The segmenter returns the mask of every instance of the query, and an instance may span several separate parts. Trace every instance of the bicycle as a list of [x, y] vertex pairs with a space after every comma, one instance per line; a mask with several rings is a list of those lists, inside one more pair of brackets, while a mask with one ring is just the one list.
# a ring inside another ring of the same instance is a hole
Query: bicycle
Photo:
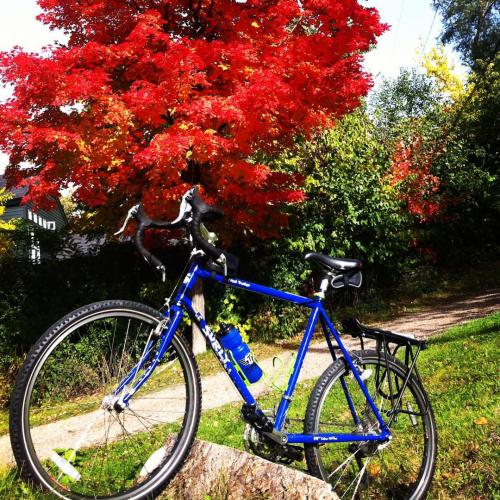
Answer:
[[[246, 423], [245, 440], [252, 452], [285, 464], [305, 458], [310, 473], [328, 482], [343, 497], [423, 498], [432, 482], [437, 450], [437, 434], [432, 410], [416, 368], [417, 357], [426, 344], [406, 335], [365, 327], [355, 320], [344, 321], [344, 333], [360, 339], [361, 351], [348, 352], [323, 306], [328, 289], [361, 285], [361, 261], [310, 253], [304, 257], [320, 266], [323, 272], [319, 288], [312, 298], [273, 289], [236, 277], [237, 258], [215, 246], [216, 238], [203, 223], [222, 217], [222, 211], [203, 202], [194, 187], [183, 196], [178, 218], [171, 222], [150, 220], [140, 203], [131, 209], [120, 231], [124, 231], [131, 217], [138, 222], [134, 242], [142, 257], [165, 278], [165, 267], [142, 243], [145, 228], [175, 229], [185, 228], [193, 246], [186, 273], [181, 277], [164, 314], [142, 304], [120, 300], [109, 300], [88, 305], [72, 312], [51, 326], [34, 345], [17, 377], [11, 403], [10, 424], [11, 441], [16, 461], [25, 478], [62, 498], [104, 498], [135, 499], [152, 497], [162, 490], [181, 467], [196, 436], [201, 410], [201, 386], [197, 363], [179, 328], [186, 313], [198, 326], [215, 355], [244, 401], [240, 414]], [[242, 368], [192, 304], [190, 293], [198, 279], [215, 281], [220, 284], [281, 300], [312, 310], [288, 382], [277, 409], [262, 410], [246, 382]], [[288, 412], [307, 351], [318, 323], [322, 329], [332, 356], [332, 364], [325, 370], [312, 390], [305, 415], [303, 432], [289, 432]], [[365, 339], [376, 340], [376, 349], [365, 349]]]

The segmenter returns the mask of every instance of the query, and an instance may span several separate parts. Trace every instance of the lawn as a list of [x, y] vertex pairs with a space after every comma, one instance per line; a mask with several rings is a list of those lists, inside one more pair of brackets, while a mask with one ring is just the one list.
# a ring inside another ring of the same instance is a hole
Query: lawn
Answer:
[[[453, 328], [441, 335], [431, 339], [429, 349], [423, 352], [419, 360], [420, 371], [434, 408], [439, 434], [439, 451], [437, 467], [430, 498], [442, 499], [453, 498], [494, 498], [500, 495], [498, 462], [500, 464], [500, 432], [498, 428], [500, 405], [498, 379], [500, 312], [488, 317]], [[244, 425], [239, 418], [239, 404], [232, 404], [203, 413], [198, 436], [202, 439], [242, 449], [242, 433]], [[51, 498], [33, 491], [18, 479], [16, 471], [4, 471], [0, 473], [0, 498]], [[313, 381], [299, 385], [291, 411], [291, 416], [298, 419], [302, 416]], [[262, 408], [271, 408], [277, 400], [277, 395], [271, 394], [261, 398]], [[301, 423], [293, 421], [292, 426], [299, 429]], [[297, 467], [304, 468], [305, 464], [298, 463]]]

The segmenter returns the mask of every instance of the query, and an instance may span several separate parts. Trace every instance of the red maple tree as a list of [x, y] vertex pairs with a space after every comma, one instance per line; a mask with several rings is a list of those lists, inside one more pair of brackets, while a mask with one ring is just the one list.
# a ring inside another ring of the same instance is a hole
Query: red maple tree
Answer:
[[432, 173], [433, 161], [436, 157], [436, 151], [432, 148], [425, 150], [421, 137], [416, 137], [408, 147], [402, 141], [397, 144], [393, 155], [391, 168], [389, 174], [389, 180], [392, 185], [400, 185], [401, 197], [406, 201], [409, 213], [417, 217], [420, 222], [427, 222], [437, 217], [444, 207], [444, 201], [439, 193], [441, 183], [439, 178]]
[[[37, 203], [68, 185], [75, 185], [74, 200], [98, 213], [111, 226], [130, 204], [141, 198], [154, 217], [171, 217], [180, 195], [192, 184], [200, 184], [207, 200], [222, 205], [236, 223], [252, 229], [262, 237], [286, 222], [286, 216], [278, 208], [281, 204], [303, 200], [299, 176], [275, 172], [257, 160], [292, 145], [295, 136], [308, 136], [356, 107], [371, 85], [370, 77], [361, 69], [362, 56], [385, 29], [375, 9], [362, 7], [354, 0], [38, 0], [43, 11], [39, 20], [70, 35], [67, 45], [51, 47], [41, 54], [29, 54], [17, 49], [0, 55], [0, 81], [13, 87], [13, 98], [0, 106], [0, 149], [11, 155], [7, 175], [14, 184], [30, 178], [30, 200]], [[28, 160], [30, 168], [20, 166]]]

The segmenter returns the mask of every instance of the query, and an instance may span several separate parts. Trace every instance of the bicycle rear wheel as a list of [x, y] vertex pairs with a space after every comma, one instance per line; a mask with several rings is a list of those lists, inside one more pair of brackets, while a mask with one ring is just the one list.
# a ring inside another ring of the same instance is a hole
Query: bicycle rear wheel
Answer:
[[47, 330], [31, 350], [17, 377], [11, 403], [10, 426], [12, 447], [19, 468], [27, 479], [63, 498], [111, 498], [130, 499], [149, 498], [160, 492], [181, 466], [193, 442], [199, 422], [201, 402], [200, 378], [194, 357], [182, 336], [176, 334], [160, 363], [146, 382], [123, 409], [118, 406], [116, 389], [127, 374], [134, 374], [127, 385], [131, 387], [153, 360], [161, 340], [153, 333], [163, 316], [155, 310], [141, 304], [125, 301], [105, 301], [86, 306], [71, 313]]
[[[418, 499], [424, 497], [432, 481], [437, 451], [437, 436], [434, 418], [426, 393], [416, 378], [411, 376], [391, 426], [392, 439], [389, 443], [364, 442], [317, 445], [306, 445], [306, 459], [310, 473], [330, 483], [341, 498], [377, 498]], [[331, 365], [319, 379], [311, 395], [306, 413], [305, 433], [349, 433], [378, 434], [380, 429], [374, 414], [345, 360], [341, 358]], [[350, 354], [362, 372], [361, 376], [372, 398], [385, 421], [389, 420], [387, 413], [396, 402], [408, 371], [407, 367], [389, 355], [387, 364], [384, 355], [375, 351], [361, 351]], [[356, 425], [349, 407], [343, 383], [349, 394], [360, 422]]]

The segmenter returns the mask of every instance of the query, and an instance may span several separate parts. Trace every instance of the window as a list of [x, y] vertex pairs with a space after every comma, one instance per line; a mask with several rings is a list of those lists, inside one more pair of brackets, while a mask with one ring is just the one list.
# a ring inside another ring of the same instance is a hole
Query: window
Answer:
[[40, 244], [38, 240], [36, 238], [33, 230], [31, 228], [30, 233], [30, 239], [29, 254], [30, 260], [34, 263], [39, 264], [41, 260], [41, 253]]

